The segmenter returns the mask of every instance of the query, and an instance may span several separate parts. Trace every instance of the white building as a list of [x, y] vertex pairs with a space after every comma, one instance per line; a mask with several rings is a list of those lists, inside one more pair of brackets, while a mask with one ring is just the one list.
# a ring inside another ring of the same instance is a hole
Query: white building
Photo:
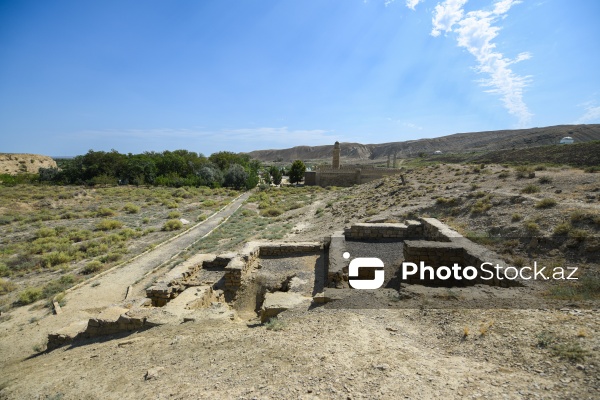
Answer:
[[567, 136], [562, 138], [559, 143], [562, 144], [572, 144], [574, 143], [574, 139], [571, 137]]

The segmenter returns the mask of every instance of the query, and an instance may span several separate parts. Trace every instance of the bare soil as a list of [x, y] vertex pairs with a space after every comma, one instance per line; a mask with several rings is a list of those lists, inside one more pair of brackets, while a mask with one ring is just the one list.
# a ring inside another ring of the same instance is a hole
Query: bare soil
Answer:
[[[99, 399], [110, 398], [173, 398], [304, 399], [489, 398], [597, 399], [600, 395], [600, 310], [598, 294], [579, 291], [579, 286], [570, 284], [564, 292], [547, 282], [534, 283], [532, 295], [553, 298], [573, 297], [569, 307], [533, 309], [461, 309], [458, 295], [456, 308], [441, 310], [422, 308], [349, 310], [320, 306], [286, 311], [279, 316], [277, 325], [262, 325], [255, 314], [233, 319], [215, 316], [178, 325], [166, 325], [126, 336], [107, 337], [44, 353], [45, 334], [98, 310], [85, 299], [107, 286], [86, 285], [76, 290], [77, 302], [67, 301], [63, 315], [54, 315], [36, 305], [11, 309], [0, 324], [2, 370], [0, 384], [0, 398], [14, 399], [29, 398]], [[229, 250], [225, 238], [252, 227], [252, 236], [259, 236], [274, 226], [291, 226], [284, 240], [317, 240], [356, 221], [402, 221], [407, 217], [430, 215], [441, 219], [465, 235], [498, 252], [506, 261], [580, 267], [580, 276], [595, 280], [600, 272], [598, 240], [600, 227], [600, 175], [569, 168], [539, 168], [533, 177], [518, 178], [519, 171], [498, 165], [436, 165], [416, 168], [406, 174], [408, 185], [404, 186], [394, 177], [351, 188], [331, 188], [311, 193], [310, 201], [274, 217], [258, 217], [259, 202], [285, 204], [274, 188], [261, 199], [244, 204], [234, 216], [203, 241], [204, 245]], [[557, 203], [547, 208], [535, 206], [545, 198], [553, 198]], [[132, 277], [123, 277], [121, 285], [136, 284]], [[206, 242], [213, 234], [220, 238], [218, 243]], [[233, 251], [244, 243], [231, 241]], [[527, 194], [529, 184], [539, 189]], [[556, 234], [561, 223], [566, 233]], [[272, 222], [260, 225], [261, 218]]]

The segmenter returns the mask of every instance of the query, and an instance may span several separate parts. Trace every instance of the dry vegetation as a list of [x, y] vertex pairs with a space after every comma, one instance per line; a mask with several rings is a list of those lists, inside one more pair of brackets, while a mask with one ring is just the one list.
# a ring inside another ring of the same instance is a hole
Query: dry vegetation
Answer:
[[[0, 230], [2, 234], [0, 245], [0, 275], [3, 279], [0, 303], [4, 311], [13, 304], [28, 304], [43, 298], [48, 298], [84, 279], [144, 251], [202, 220], [229, 202], [240, 193], [229, 189], [115, 187], [93, 188], [34, 185], [17, 185], [2, 188], [0, 192]], [[179, 218], [187, 219], [191, 223], [184, 226]]]
[[[46, 353], [36, 328], [53, 324], [49, 311], [28, 310], [33, 321], [15, 318], [9, 329], [21, 331], [36, 347], [20, 357], [39, 356], [13, 364], [1, 384], [11, 396], [49, 397], [53, 396], [101, 398], [108, 390], [120, 397], [237, 398], [597, 398], [600, 388], [600, 317], [597, 310], [600, 291], [600, 175], [579, 169], [544, 165], [523, 166], [432, 163], [420, 160], [405, 163], [407, 186], [394, 177], [350, 188], [283, 187], [257, 191], [228, 221], [194, 245], [190, 252], [217, 253], [238, 250], [247, 240], [317, 240], [357, 221], [399, 222], [424, 215], [439, 218], [469, 238], [499, 253], [509, 263], [516, 266], [530, 265], [535, 259], [540, 265], [579, 267], [577, 283], [536, 282], [532, 291], [549, 299], [570, 299], [569, 309], [485, 310], [456, 309], [448, 310], [336, 310], [318, 306], [308, 311], [289, 311], [261, 326], [255, 321], [198, 321], [176, 326], [163, 326], [131, 335], [132, 341], [101, 341]], [[195, 222], [230, 200], [236, 192], [204, 190], [108, 188], [94, 189], [18, 186], [3, 192], [3, 225], [1, 297], [9, 305], [34, 281], [27, 296], [44, 296], [44, 290], [56, 292], [91, 273], [95, 273], [179, 231], [166, 228], [182, 217]], [[38, 260], [26, 268], [16, 268], [10, 260], [22, 256]], [[82, 246], [94, 241], [103, 251], [88, 257]], [[22, 381], [33, 372], [41, 383], [29, 387]], [[446, 294], [449, 301], [460, 302], [460, 294], [449, 287]], [[155, 367], [160, 367], [155, 378], [143, 378]], [[61, 253], [74, 259], [62, 261]], [[37, 254], [31, 249], [49, 249]], [[1, 334], [12, 337], [7, 328]]]

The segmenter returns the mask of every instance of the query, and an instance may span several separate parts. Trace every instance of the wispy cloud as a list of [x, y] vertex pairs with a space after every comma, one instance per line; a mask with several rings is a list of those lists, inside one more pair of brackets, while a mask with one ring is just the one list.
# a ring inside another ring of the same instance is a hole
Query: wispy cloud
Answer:
[[[406, 7], [407, 7], [413, 10], [415, 10], [415, 7], [420, 3], [424, 1], [425, 0], [407, 0], [405, 1]], [[384, 3], [386, 7], [392, 3], [396, 1], [394, 0], [385, 0], [385, 3]]]
[[425, 0], [406, 0], [406, 7], [411, 8], [409, 9], [415, 10], [416, 6], [420, 3], [424, 1]]
[[501, 0], [495, 3], [492, 11], [476, 10], [465, 14], [463, 7], [467, 0], [447, 0], [436, 5], [433, 15], [431, 36], [437, 37], [443, 32], [457, 32], [458, 45], [468, 50], [477, 60], [476, 72], [487, 74], [489, 78], [481, 80], [481, 85], [491, 88], [485, 92], [499, 94], [508, 112], [518, 118], [520, 128], [529, 125], [532, 115], [523, 99], [523, 91], [531, 80], [531, 76], [520, 76], [514, 73], [508, 66], [531, 58], [531, 54], [527, 52], [521, 53], [513, 60], [504, 57], [502, 53], [496, 51], [496, 45], [492, 42], [498, 35], [500, 27], [494, 25], [499, 19], [504, 18], [512, 6], [520, 3], [520, 0]]
[[581, 104], [580, 106], [584, 107], [585, 112], [579, 119], [575, 121], [575, 124], [583, 124], [593, 122], [600, 122], [600, 106], [595, 105], [596, 103], [592, 101]]
[[411, 122], [400, 119], [395, 119], [387, 116], [386, 120], [397, 125], [399, 125], [412, 130], [423, 130], [423, 127]]
[[442, 31], [450, 32], [455, 24], [463, 18], [464, 12], [463, 7], [467, 0], [447, 0], [443, 3], [438, 3], [434, 9], [432, 23], [433, 27], [431, 35], [435, 37], [439, 36]]

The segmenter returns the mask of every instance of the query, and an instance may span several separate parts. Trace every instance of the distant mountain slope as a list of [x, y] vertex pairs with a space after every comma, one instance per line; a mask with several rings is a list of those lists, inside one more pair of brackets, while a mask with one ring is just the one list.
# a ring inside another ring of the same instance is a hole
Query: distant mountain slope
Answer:
[[39, 167], [50, 168], [56, 168], [57, 166], [56, 162], [49, 156], [30, 154], [20, 154], [0, 153], [0, 174], [7, 174], [14, 175], [22, 173], [38, 173]]
[[554, 145], [512, 150], [501, 150], [492, 152], [476, 157], [472, 161], [488, 163], [502, 163], [506, 162], [521, 163], [528, 163], [532, 164], [537, 163], [565, 164], [576, 166], [595, 166], [600, 167], [600, 141], [593, 142], [568, 145]]
[[[396, 153], [398, 157], [406, 157], [417, 156], [420, 152], [430, 153], [439, 150], [445, 153], [459, 153], [479, 151], [485, 152], [509, 149], [519, 149], [546, 145], [557, 144], [563, 136], [572, 136], [577, 143], [600, 140], [600, 124], [592, 125], [563, 125], [540, 128], [465, 133], [461, 133], [435, 138], [377, 144], [341, 143], [341, 157], [348, 159], [358, 160], [379, 159], [386, 158], [388, 154]], [[253, 158], [269, 162], [279, 160], [288, 162], [296, 159], [307, 160], [330, 159], [334, 143], [330, 145], [318, 146], [301, 146], [278, 150], [257, 150], [249, 153]]]

